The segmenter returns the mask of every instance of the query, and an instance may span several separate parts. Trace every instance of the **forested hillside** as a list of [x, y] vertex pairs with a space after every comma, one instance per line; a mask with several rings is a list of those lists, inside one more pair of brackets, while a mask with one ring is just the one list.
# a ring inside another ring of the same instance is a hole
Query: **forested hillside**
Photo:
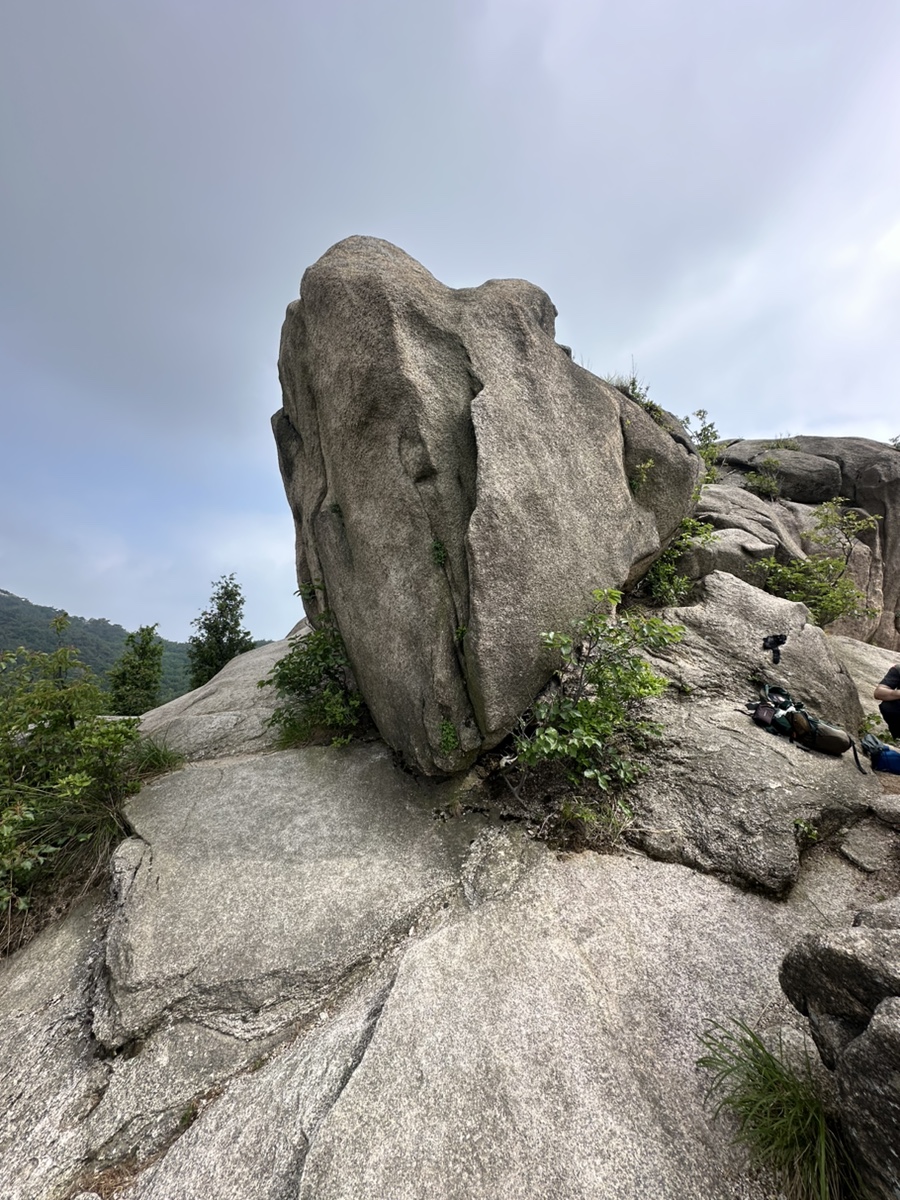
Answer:
[[[50, 622], [60, 613], [59, 609], [34, 604], [0, 588], [0, 651], [13, 650], [22, 645], [29, 649], [49, 652], [56, 648], [57, 639]], [[105, 673], [122, 653], [127, 632], [123, 627], [102, 618], [90, 619], [72, 616], [63, 642], [78, 649], [84, 662], [105, 681]], [[161, 703], [174, 698], [189, 690], [189, 670], [186, 644], [161, 639], [163, 644]]]

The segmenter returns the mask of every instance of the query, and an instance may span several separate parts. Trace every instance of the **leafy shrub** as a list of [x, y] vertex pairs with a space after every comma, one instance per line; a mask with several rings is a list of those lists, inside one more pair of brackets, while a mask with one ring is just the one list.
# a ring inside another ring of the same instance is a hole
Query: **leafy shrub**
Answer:
[[818, 506], [814, 511], [815, 526], [806, 539], [822, 548], [805, 558], [780, 563], [772, 555], [759, 560], [760, 569], [766, 572], [764, 587], [769, 593], [806, 604], [815, 623], [824, 626], [842, 617], [860, 617], [872, 615], [873, 610], [866, 606], [864, 595], [847, 575], [851, 556], [862, 532], [875, 530], [879, 518], [843, 507], [847, 502], [843, 497], [837, 497]]
[[667, 548], [651, 567], [640, 583], [637, 592], [655, 606], [673, 606], [682, 602], [690, 594], [691, 580], [677, 571], [679, 559], [693, 546], [709, 544], [715, 532], [712, 525], [695, 517], [684, 517], [675, 536]]
[[290, 649], [258, 686], [274, 686], [280, 702], [270, 718], [270, 725], [277, 730], [281, 747], [299, 746], [327, 738], [334, 745], [348, 744], [360, 720], [363, 699], [350, 687], [350, 662], [332, 610], [326, 610], [317, 617], [317, 625], [307, 633], [290, 638]]
[[808, 1059], [799, 1074], [785, 1063], [782, 1051], [773, 1054], [756, 1034], [742, 1022], [734, 1021], [732, 1029], [712, 1021], [700, 1039], [706, 1053], [697, 1061], [700, 1068], [713, 1072], [708, 1097], [719, 1096], [715, 1114], [726, 1108], [737, 1120], [736, 1140], [747, 1147], [754, 1165], [773, 1172], [788, 1200], [845, 1200], [860, 1195], [859, 1179], [840, 1129], [826, 1110]]
[[759, 470], [746, 472], [744, 476], [744, 487], [762, 498], [769, 499], [777, 498], [780, 493], [780, 484], [777, 473], [780, 464], [778, 458], [767, 456], [758, 462]]
[[[717, 465], [719, 434], [715, 425], [709, 420], [707, 410], [700, 409], [682, 419], [682, 423], [694, 443], [703, 462], [705, 470], [699, 485], [715, 482], [718, 474]], [[692, 417], [697, 419], [698, 425], [696, 429], [692, 426]]]
[[[0, 653], [0, 906], [5, 907], [7, 928], [12, 911], [27, 908], [33, 884], [46, 879], [60, 881], [78, 878], [87, 886], [103, 866], [114, 844], [130, 832], [122, 811], [123, 802], [140, 788], [141, 778], [176, 765], [176, 757], [140, 738], [135, 719], [113, 720], [100, 716], [109, 700], [75, 650], [61, 644], [51, 653], [22, 650]], [[68, 622], [64, 615], [53, 621], [60, 643]]]
[[190, 688], [197, 688], [207, 682], [236, 656], [255, 647], [252, 635], [241, 627], [244, 603], [243, 593], [233, 574], [221, 577], [214, 585], [209, 607], [191, 622], [197, 632], [189, 638], [188, 653], [191, 670]]
[[150, 626], [141, 626], [136, 632], [127, 634], [124, 652], [108, 672], [111, 709], [114, 713], [127, 716], [140, 716], [158, 704], [162, 675], [163, 642], [155, 635], [157, 624]]
[[858, 736], [860, 740], [867, 734], [873, 734], [881, 741], [888, 743], [894, 743], [895, 739], [879, 713], [868, 713], [863, 717], [858, 729]]
[[556, 811], [545, 824], [547, 829], [574, 826], [589, 840], [614, 838], [630, 817], [630, 811], [621, 794], [644, 770], [637, 757], [660, 733], [659, 727], [645, 716], [644, 703], [667, 687], [667, 681], [654, 673], [640, 651], [657, 651], [681, 639], [682, 630], [642, 611], [615, 611], [622, 594], [612, 588], [593, 591], [595, 607], [567, 633], [554, 632], [541, 635], [544, 646], [561, 656], [558, 682], [549, 695], [537, 701], [528, 719], [522, 721], [514, 742], [515, 754], [503, 761], [518, 774], [514, 785], [508, 772], [506, 781], [517, 797], [533, 771], [549, 767], [561, 767], [569, 786]]

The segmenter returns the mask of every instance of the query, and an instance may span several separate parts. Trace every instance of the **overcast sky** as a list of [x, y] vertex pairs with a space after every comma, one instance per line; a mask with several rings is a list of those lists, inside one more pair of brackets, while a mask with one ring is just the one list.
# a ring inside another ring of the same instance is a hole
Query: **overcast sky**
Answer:
[[159, 621], [162, 635], [183, 641], [217, 577], [234, 570], [246, 594], [246, 620], [255, 637], [282, 637], [300, 615], [293, 569], [293, 533], [267, 419], [280, 405], [276, 360], [280, 325], [304, 268], [350, 233], [382, 236], [402, 246], [447, 285], [472, 287], [491, 277], [524, 277], [546, 289], [559, 309], [558, 336], [594, 372], [630, 371], [632, 356], [652, 398], [678, 415], [706, 407], [723, 436], [813, 433], [887, 438], [900, 432], [900, 5], [886, 0], [412, 0], [6, 0], [0, 7], [0, 429], [0, 588], [86, 616], [104, 616], [128, 628]]

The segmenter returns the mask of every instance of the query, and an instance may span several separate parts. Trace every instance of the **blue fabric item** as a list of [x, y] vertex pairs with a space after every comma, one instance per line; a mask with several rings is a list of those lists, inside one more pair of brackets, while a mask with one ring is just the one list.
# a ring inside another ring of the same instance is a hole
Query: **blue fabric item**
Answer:
[[873, 756], [872, 763], [873, 770], [900, 775], [900, 751], [889, 748], [885, 748], [879, 752], [877, 756]]

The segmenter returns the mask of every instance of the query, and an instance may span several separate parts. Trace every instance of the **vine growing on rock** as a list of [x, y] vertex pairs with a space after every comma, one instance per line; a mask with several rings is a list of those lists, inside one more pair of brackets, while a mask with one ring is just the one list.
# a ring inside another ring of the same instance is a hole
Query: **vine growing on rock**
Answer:
[[682, 630], [640, 610], [620, 611], [621, 593], [611, 588], [593, 591], [594, 608], [567, 631], [542, 634], [543, 646], [559, 655], [560, 666], [555, 679], [521, 721], [513, 742], [513, 752], [501, 759], [506, 784], [521, 804], [545, 806], [540, 827], [542, 833], [589, 845], [615, 842], [632, 817], [625, 793], [644, 771], [641, 755], [662, 732], [645, 714], [645, 701], [663, 691], [668, 682], [653, 671], [641, 652], [657, 652], [681, 639]]

